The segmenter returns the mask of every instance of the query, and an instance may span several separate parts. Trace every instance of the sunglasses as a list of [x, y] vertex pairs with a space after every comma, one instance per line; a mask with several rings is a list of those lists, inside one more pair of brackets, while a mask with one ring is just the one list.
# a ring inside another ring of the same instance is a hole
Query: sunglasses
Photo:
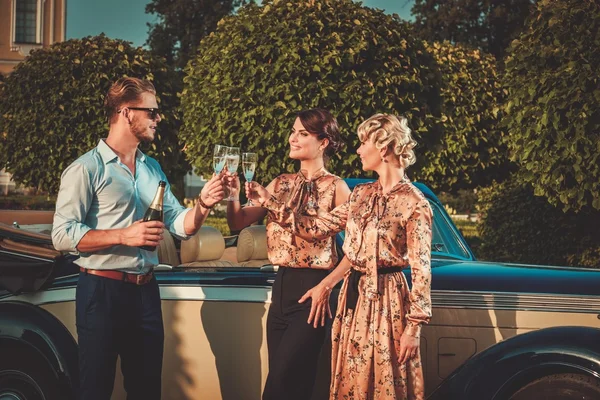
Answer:
[[[133, 110], [147, 111], [148, 112], [151, 119], [154, 120], [159, 116], [159, 110], [158, 108], [154, 108], [134, 107], [127, 107], [128, 109]], [[123, 110], [121, 109], [116, 112], [119, 113]]]

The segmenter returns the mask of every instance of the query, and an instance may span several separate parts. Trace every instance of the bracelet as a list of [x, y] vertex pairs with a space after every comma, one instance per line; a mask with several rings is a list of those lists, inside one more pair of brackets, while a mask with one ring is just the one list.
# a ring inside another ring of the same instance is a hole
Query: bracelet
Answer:
[[213, 207], [214, 207], [214, 203], [212, 207], [211, 205], [210, 207], [206, 205], [203, 201], [201, 197], [201, 195], [199, 195], [198, 198], [198, 202], [200, 205], [201, 206], [206, 209], [209, 210]]

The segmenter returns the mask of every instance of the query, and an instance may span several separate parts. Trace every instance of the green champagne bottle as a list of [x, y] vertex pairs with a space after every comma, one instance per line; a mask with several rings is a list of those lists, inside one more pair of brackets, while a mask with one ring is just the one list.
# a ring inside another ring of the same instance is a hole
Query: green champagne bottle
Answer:
[[[163, 200], [166, 183], [165, 181], [160, 181], [158, 187], [157, 191], [153, 200], [146, 212], [143, 218], [142, 222], [155, 221], [163, 221]], [[156, 246], [140, 246], [141, 249], [149, 251], [154, 251], [156, 248]]]

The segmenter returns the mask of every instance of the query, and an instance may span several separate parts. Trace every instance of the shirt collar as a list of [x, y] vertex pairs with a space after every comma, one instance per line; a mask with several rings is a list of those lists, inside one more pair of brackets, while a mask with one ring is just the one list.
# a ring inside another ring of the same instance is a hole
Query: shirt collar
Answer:
[[[97, 147], [100, 155], [105, 165], [112, 161], [118, 158], [117, 154], [106, 144], [105, 139], [101, 139]], [[145, 154], [138, 148], [136, 151], [136, 159], [145, 162], [146, 158]]]

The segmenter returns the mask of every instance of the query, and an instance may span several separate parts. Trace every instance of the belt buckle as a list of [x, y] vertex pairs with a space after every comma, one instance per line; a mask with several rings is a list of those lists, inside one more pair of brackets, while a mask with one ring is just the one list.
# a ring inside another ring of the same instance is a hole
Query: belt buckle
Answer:
[[138, 274], [137, 276], [136, 274], [136, 285], [141, 285], [145, 283], [144, 281], [145, 275]]

